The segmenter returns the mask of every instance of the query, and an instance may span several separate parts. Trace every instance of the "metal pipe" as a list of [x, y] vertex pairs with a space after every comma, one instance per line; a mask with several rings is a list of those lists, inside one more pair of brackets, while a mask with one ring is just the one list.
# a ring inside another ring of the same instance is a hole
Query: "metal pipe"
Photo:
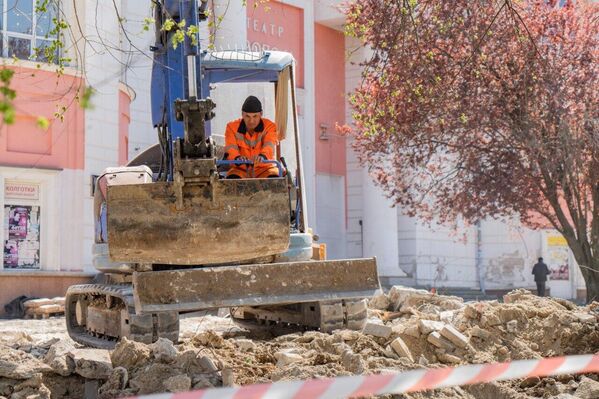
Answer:
[[187, 58], [188, 92], [189, 97], [193, 97], [197, 98], [198, 96], [197, 84], [196, 63], [196, 55], [188, 55]]

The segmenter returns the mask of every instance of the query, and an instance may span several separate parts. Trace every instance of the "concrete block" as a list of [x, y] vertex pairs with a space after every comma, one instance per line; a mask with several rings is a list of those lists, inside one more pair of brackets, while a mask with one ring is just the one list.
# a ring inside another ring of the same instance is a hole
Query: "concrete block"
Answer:
[[364, 327], [362, 331], [365, 334], [383, 338], [388, 338], [391, 334], [393, 330], [391, 326], [387, 326], [382, 324], [368, 322]]
[[402, 339], [399, 337], [392, 341], [390, 345], [393, 350], [401, 357], [405, 357], [408, 358], [411, 362], [415, 362], [410, 351], [405, 343]]
[[446, 325], [440, 330], [440, 334], [448, 340], [458, 347], [463, 348], [467, 346], [469, 342], [468, 338], [461, 333], [451, 325]]
[[432, 332], [436, 331], [440, 331], [446, 325], [444, 322], [431, 320], [426, 320], [422, 319], [420, 320], [419, 321], [419, 327], [421, 334], [426, 335], [430, 334]]
[[428, 335], [427, 340], [428, 342], [437, 347], [442, 349], [449, 350], [453, 349], [454, 347], [452, 343], [440, 335], [440, 333], [436, 331], [434, 331]]

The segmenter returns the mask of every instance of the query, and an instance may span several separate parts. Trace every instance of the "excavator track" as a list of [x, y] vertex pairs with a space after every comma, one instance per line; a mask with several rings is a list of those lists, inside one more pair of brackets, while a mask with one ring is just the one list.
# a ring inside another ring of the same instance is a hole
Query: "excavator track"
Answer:
[[178, 312], [164, 312], [136, 315], [133, 299], [133, 292], [131, 284], [115, 284], [111, 285], [97, 284], [71, 286], [67, 291], [65, 303], [65, 310], [67, 329], [70, 336], [73, 340], [86, 346], [104, 349], [112, 349], [120, 338], [126, 337], [132, 340], [149, 344], [161, 337], [167, 338], [174, 342], [178, 342], [179, 327]]
[[327, 333], [340, 329], [362, 330], [367, 318], [367, 305], [366, 300], [353, 300], [328, 301], [304, 303], [276, 306], [252, 307], [241, 307], [231, 308], [231, 316], [233, 321], [242, 327], [254, 332], [268, 332], [274, 335], [280, 335], [305, 330], [319, 330]]

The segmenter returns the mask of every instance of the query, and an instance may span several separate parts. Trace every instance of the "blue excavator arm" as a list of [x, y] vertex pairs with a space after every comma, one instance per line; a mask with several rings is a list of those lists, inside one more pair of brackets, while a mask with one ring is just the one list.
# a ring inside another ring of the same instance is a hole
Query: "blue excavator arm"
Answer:
[[[200, 22], [206, 19], [206, 9], [208, 0], [154, 0], [155, 43], [151, 48], [154, 60], [152, 72], [151, 91], [152, 117], [153, 125], [157, 128], [163, 156], [163, 167], [160, 173], [160, 180], [173, 180], [173, 143], [180, 139], [182, 156], [197, 158], [208, 158], [213, 156], [206, 122], [214, 116], [213, 110], [215, 106], [208, 96], [202, 85], [201, 74], [200, 39], [197, 33], [187, 34], [189, 26], [198, 27]], [[173, 37], [180, 28], [185, 31], [183, 43], [173, 44]], [[168, 31], [164, 29], [166, 20], [173, 20], [172, 28]]]

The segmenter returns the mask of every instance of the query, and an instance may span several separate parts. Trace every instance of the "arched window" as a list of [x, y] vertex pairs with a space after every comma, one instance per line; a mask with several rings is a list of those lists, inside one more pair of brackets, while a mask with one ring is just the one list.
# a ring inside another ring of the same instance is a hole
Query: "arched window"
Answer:
[[[25, 59], [43, 62], [50, 61], [44, 49], [50, 47], [57, 35], [52, 32], [55, 26], [55, 20], [59, 15], [58, 10], [59, 4], [58, 0], [0, 0], [0, 9], [2, 13], [0, 20], [0, 48], [2, 57]], [[45, 4], [45, 11], [38, 11], [38, 5]], [[55, 54], [51, 62], [57, 62], [59, 54]]]

